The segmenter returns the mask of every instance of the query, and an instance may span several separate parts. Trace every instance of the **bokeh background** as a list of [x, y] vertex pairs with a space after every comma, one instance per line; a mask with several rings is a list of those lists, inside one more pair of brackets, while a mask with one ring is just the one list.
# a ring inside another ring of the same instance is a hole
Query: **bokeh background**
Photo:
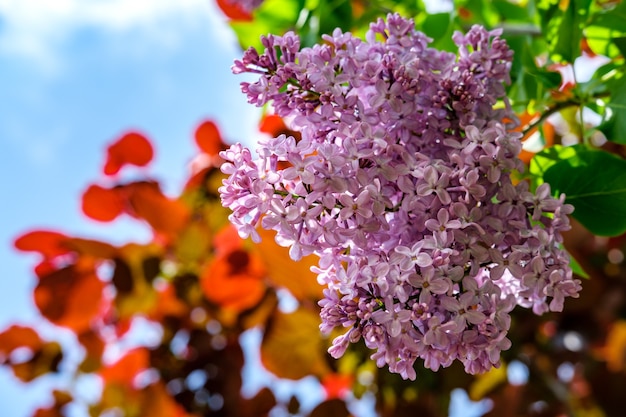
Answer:
[[[0, 329], [15, 323], [34, 325], [39, 319], [31, 298], [35, 282], [32, 270], [36, 257], [14, 251], [13, 240], [20, 234], [36, 228], [59, 229], [69, 233], [103, 239], [115, 243], [147, 240], [151, 235], [137, 223], [123, 218], [104, 227], [80, 213], [80, 196], [89, 182], [100, 177], [106, 145], [130, 129], [141, 131], [152, 140], [157, 152], [150, 169], [169, 193], [178, 193], [188, 172], [182, 169], [194, 155], [193, 131], [203, 119], [213, 118], [228, 141], [246, 141], [256, 130], [258, 114], [239, 92], [239, 79], [230, 73], [230, 64], [241, 53], [237, 42], [214, 3], [204, 0], [0, 0], [0, 264], [4, 267], [0, 282]], [[0, 369], [0, 416], [25, 417], [49, 398], [49, 386], [63, 382], [50, 377], [40, 378], [28, 385], [16, 382], [7, 366]]]

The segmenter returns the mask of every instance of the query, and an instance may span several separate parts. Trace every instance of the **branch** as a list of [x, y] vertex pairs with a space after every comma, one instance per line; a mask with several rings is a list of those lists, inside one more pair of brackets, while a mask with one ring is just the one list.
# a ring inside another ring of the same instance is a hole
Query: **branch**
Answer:
[[558, 112], [566, 108], [574, 106], [579, 106], [582, 104], [578, 101], [564, 101], [559, 103], [558, 103], [553, 107], [542, 113], [540, 117], [534, 122], [530, 124], [522, 131], [523, 137], [524, 137], [543, 123], [547, 118], [553, 114]]

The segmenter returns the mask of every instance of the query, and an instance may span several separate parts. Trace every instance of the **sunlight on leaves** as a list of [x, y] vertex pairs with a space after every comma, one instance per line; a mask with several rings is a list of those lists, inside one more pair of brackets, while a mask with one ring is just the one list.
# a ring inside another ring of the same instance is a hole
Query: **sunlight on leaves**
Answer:
[[325, 360], [327, 355], [323, 341], [320, 337], [319, 328], [319, 316], [315, 312], [302, 308], [300, 308], [291, 313], [283, 313], [278, 310], [270, 320], [261, 345], [261, 360], [266, 369], [279, 377], [296, 380], [309, 375], [321, 377], [331, 372]]

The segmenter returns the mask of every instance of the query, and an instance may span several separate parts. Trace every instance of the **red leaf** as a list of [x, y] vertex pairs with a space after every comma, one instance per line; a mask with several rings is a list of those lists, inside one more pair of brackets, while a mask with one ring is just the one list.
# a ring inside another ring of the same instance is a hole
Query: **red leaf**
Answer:
[[133, 385], [134, 378], [142, 371], [148, 368], [149, 364], [149, 355], [147, 349], [143, 348], [136, 348], [129, 351], [121, 358], [116, 362], [104, 368], [100, 372], [100, 376], [102, 377], [105, 384], [117, 383], [129, 386]]
[[267, 273], [259, 255], [248, 253], [242, 250], [236, 250], [218, 257], [203, 271], [200, 281], [201, 288], [206, 298], [224, 308], [236, 311], [243, 311], [256, 305], [262, 298], [266, 289], [263, 279]]
[[263, 117], [260, 123], [259, 128], [261, 132], [270, 134], [272, 136], [277, 136], [284, 131], [288, 129], [281, 117], [277, 115], [272, 114], [268, 114]]
[[145, 166], [153, 159], [153, 149], [151, 144], [146, 137], [141, 134], [134, 132], [129, 132], [123, 136], [107, 148], [107, 159], [104, 166], [103, 172], [107, 175], [116, 175], [123, 166], [129, 164], [139, 166]]
[[211, 156], [217, 156], [219, 152], [225, 148], [225, 146], [218, 128], [216, 124], [212, 121], [208, 120], [199, 125], [195, 132], [195, 141], [201, 151]]
[[128, 199], [136, 217], [146, 220], [155, 231], [171, 237], [176, 235], [185, 225], [189, 215], [189, 210], [181, 201], [171, 199], [163, 194], [156, 183], [140, 182], [127, 185]]
[[226, 16], [232, 20], [237, 21], [252, 21], [252, 14], [241, 7], [236, 1], [222, 0], [216, 0], [218, 6]]
[[265, 114], [260, 122], [259, 129], [260, 131], [274, 137], [284, 134], [287, 136], [293, 136], [298, 142], [301, 138], [301, 133], [291, 129], [285, 124], [283, 119], [279, 116], [274, 114]]
[[123, 200], [119, 193], [118, 189], [107, 189], [95, 184], [90, 186], [84, 193], [82, 197], [82, 209], [85, 214], [92, 219], [104, 222], [108, 222], [113, 220], [119, 216], [123, 211], [124, 207]]
[[41, 253], [46, 258], [52, 258], [70, 252], [68, 248], [63, 245], [63, 243], [68, 237], [60, 233], [51, 231], [38, 230], [24, 234], [16, 239], [14, 243], [15, 248], [22, 251], [32, 251]]
[[586, 37], [581, 38], [581, 49], [583, 53], [592, 58], [597, 56], [597, 55], [591, 48]]
[[58, 269], [54, 262], [51, 262], [47, 260], [45, 260], [35, 266], [34, 271], [36, 275], [36, 276], [40, 278], [53, 272], [57, 270]]
[[33, 352], [38, 350], [42, 345], [42, 341], [37, 332], [33, 328], [16, 325], [14, 325], [0, 333], [0, 360], [3, 356], [7, 357], [16, 349], [23, 347], [29, 348]]
[[54, 324], [72, 329], [78, 332], [88, 329], [93, 319], [100, 313], [104, 284], [97, 276], [93, 267], [81, 267], [74, 265], [55, 271], [42, 277], [34, 291], [34, 302], [44, 317]]
[[216, 234], [214, 238], [213, 245], [215, 249], [215, 252], [218, 256], [227, 254], [236, 250], [242, 249], [244, 241], [239, 235], [236, 228], [230, 223], [224, 227]]
[[325, 376], [322, 381], [322, 385], [325, 390], [327, 395], [327, 399], [343, 398], [350, 392], [352, 385], [354, 381], [354, 376], [345, 374], [332, 373]]

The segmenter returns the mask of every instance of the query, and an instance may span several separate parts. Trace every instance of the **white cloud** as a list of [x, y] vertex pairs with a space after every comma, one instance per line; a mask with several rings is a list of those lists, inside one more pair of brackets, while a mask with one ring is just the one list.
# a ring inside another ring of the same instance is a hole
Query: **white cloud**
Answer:
[[[207, 32], [214, 36], [232, 40], [232, 34], [224, 23], [212, 0], [0, 0], [0, 54], [20, 57], [32, 61], [48, 73], [58, 71], [62, 65], [61, 49], [64, 43], [80, 29], [89, 28], [106, 31], [112, 34], [126, 34], [130, 32], [156, 40], [163, 47], [175, 48], [180, 40], [175, 30], [167, 30], [173, 26], [180, 28], [184, 25], [201, 23], [207, 25]], [[234, 42], [223, 42], [226, 46]]]

